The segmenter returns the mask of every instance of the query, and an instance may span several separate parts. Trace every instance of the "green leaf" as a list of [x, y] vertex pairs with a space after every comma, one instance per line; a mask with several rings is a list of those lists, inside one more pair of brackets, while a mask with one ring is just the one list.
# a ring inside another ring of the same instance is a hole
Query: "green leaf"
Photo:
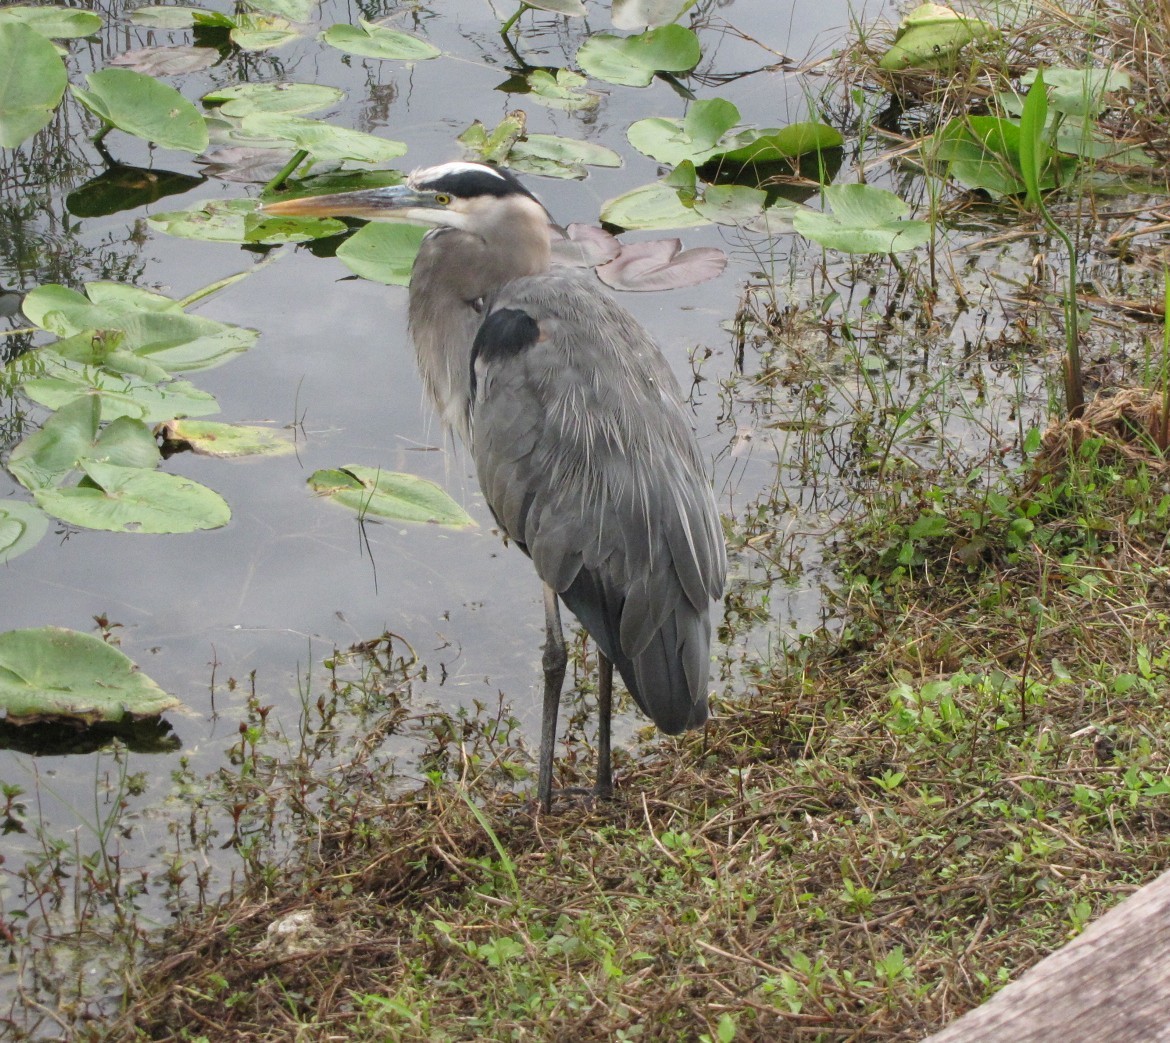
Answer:
[[[1120, 90], [1128, 90], [1132, 82], [1129, 74], [1120, 69], [1055, 67], [1043, 70], [1043, 78], [1049, 90], [1051, 106], [1056, 111], [1069, 116], [1081, 116], [1096, 118], [1108, 107], [1107, 95]], [[1023, 86], [1030, 86], [1042, 70], [1031, 70], [1020, 79]]]
[[989, 24], [979, 19], [962, 15], [950, 9], [934, 3], [925, 3], [906, 14], [892, 45], [879, 62], [879, 67], [885, 70], [899, 70], [909, 68], [937, 68], [952, 62], [963, 47], [975, 40], [992, 36], [997, 31]]
[[302, 23], [308, 22], [318, 5], [319, 0], [248, 0], [249, 6], [273, 14], [282, 16], [295, 22]]
[[825, 124], [816, 122], [803, 122], [793, 124], [781, 129], [750, 130], [738, 132], [732, 140], [722, 142], [722, 146], [733, 145], [728, 150], [718, 153], [711, 162], [723, 162], [757, 164], [773, 163], [839, 147], [844, 144], [844, 138], [836, 129]]
[[741, 185], [713, 185], [706, 187], [702, 199], [695, 201], [694, 211], [712, 223], [738, 226], [748, 223], [763, 214], [767, 201], [767, 192]]
[[203, 96], [202, 100], [205, 105], [217, 105], [223, 115], [240, 118], [255, 112], [302, 114], [330, 107], [345, 98], [345, 92], [337, 88], [321, 84], [284, 82], [274, 83], [244, 83], [215, 90]]
[[634, 30], [667, 25], [675, 21], [689, 8], [694, 4], [696, 0], [612, 0], [611, 9], [611, 20], [614, 27], [623, 30]]
[[44, 513], [30, 503], [14, 500], [2, 500], [0, 504], [0, 565], [4, 565], [30, 549], [37, 544], [47, 531], [48, 521]]
[[1025, 99], [1020, 121], [1018, 148], [1020, 174], [1025, 186], [1027, 199], [1032, 206], [1039, 206], [1041, 201], [1041, 172], [1046, 164], [1048, 152], [1045, 132], [1048, 110], [1048, 97], [1042, 69], [1038, 70]]
[[442, 52], [428, 42], [408, 34], [359, 19], [360, 27], [342, 23], [330, 26], [322, 35], [324, 42], [346, 53], [377, 59], [415, 61], [437, 58]]
[[793, 218], [794, 227], [801, 234], [829, 248], [851, 253], [890, 253], [912, 249], [929, 241], [932, 228], [927, 221], [903, 220], [910, 208], [893, 193], [867, 185], [852, 184], [840, 186], [826, 186], [822, 193], [832, 210], [831, 214], [807, 210], [798, 211]]
[[199, 111], [176, 90], [150, 77], [130, 70], [110, 68], [87, 75], [89, 90], [83, 90], [74, 85], [71, 89], [81, 102], [99, 118], [125, 132], [165, 147], [197, 153], [205, 150], [210, 140], [206, 124]]
[[[132, 24], [155, 29], [169, 30], [189, 28], [196, 23], [196, 16], [212, 14], [198, 9], [185, 6], [153, 6], [139, 8], [130, 13], [130, 20]], [[220, 16], [223, 20], [223, 27], [231, 29], [235, 22], [226, 16]]]
[[0, 27], [11, 24], [22, 24], [48, 39], [74, 39], [92, 35], [100, 31], [104, 23], [100, 16], [92, 12], [57, 6], [38, 7], [22, 5], [12, 5], [0, 9]]
[[533, 101], [551, 108], [572, 111], [596, 108], [601, 96], [595, 91], [584, 89], [588, 79], [568, 69], [557, 69], [555, 76], [545, 69], [536, 69], [529, 73], [524, 79]]
[[307, 151], [317, 160], [333, 162], [353, 161], [369, 163], [383, 163], [403, 155], [407, 148], [404, 143], [297, 116], [275, 113], [252, 113], [241, 120], [241, 130], [244, 135], [270, 147], [290, 147]]
[[49, 718], [65, 717], [91, 723], [98, 721], [118, 722], [128, 718], [156, 716], [181, 704], [165, 692], [118, 649], [93, 636], [55, 627], [8, 631], [0, 635], [0, 706], [10, 724], [26, 724]]
[[82, 466], [87, 478], [76, 487], [40, 489], [33, 493], [39, 506], [52, 515], [70, 524], [100, 530], [159, 534], [188, 532], [221, 527], [230, 520], [231, 510], [219, 494], [191, 479], [159, 471], [88, 461]]
[[533, 133], [513, 145], [507, 156], [507, 165], [519, 172], [564, 178], [582, 178], [587, 175], [586, 166], [621, 167], [622, 159], [618, 153], [602, 145], [546, 134]]
[[236, 17], [234, 26], [230, 31], [230, 39], [237, 47], [247, 51], [262, 51], [282, 46], [298, 38], [302, 34], [290, 25], [287, 19], [275, 16], [260, 14], [241, 14]]
[[59, 484], [65, 477], [88, 461], [115, 463], [123, 466], [151, 469], [158, 463], [160, 456], [151, 430], [140, 421], [124, 416], [118, 417], [104, 429], [100, 428], [102, 402], [98, 396], [80, 396], [54, 413], [40, 430], [28, 435], [12, 452], [8, 461], [9, 470], [27, 488], [33, 491]]
[[725, 133], [738, 123], [740, 116], [738, 109], [730, 102], [718, 98], [694, 102], [685, 119], [662, 118], [656, 117], [637, 121], [628, 128], [627, 137], [631, 144], [646, 155], [674, 166], [690, 159], [697, 167], [716, 154], [718, 143]]
[[507, 114], [494, 129], [489, 133], [481, 121], [475, 120], [457, 139], [463, 145], [477, 154], [480, 161], [500, 164], [505, 163], [513, 147], [523, 137], [526, 127], [526, 116], [522, 111]]
[[336, 255], [352, 272], [366, 279], [387, 284], [408, 285], [414, 259], [427, 229], [413, 225], [370, 222], [339, 246]]
[[262, 427], [183, 419], [160, 425], [156, 432], [163, 439], [165, 447], [171, 452], [189, 450], [198, 454], [221, 458], [233, 458], [252, 455], [280, 455], [293, 452], [296, 446], [285, 432]]
[[254, 200], [208, 200], [183, 211], [172, 211], [151, 215], [147, 222], [155, 229], [175, 237], [214, 242], [281, 244], [303, 242], [340, 234], [349, 227], [341, 220], [330, 218], [300, 218], [292, 219], [263, 216]]
[[67, 85], [67, 75], [63, 62], [50, 42], [32, 29], [19, 23], [0, 23], [0, 146], [13, 149], [49, 123]]
[[635, 36], [625, 37], [601, 34], [588, 38], [577, 51], [577, 63], [589, 75], [608, 82], [631, 86], [648, 86], [657, 72], [687, 72], [697, 64], [701, 55], [698, 39], [690, 29], [676, 25], [668, 25]]
[[601, 209], [601, 220], [626, 229], [660, 229], [690, 227], [707, 224], [708, 220], [691, 208], [684, 205], [675, 189], [668, 185], [659, 182], [634, 189], [604, 203]]
[[474, 526], [474, 521], [441, 488], [429, 481], [407, 474], [390, 472], [359, 465], [348, 465], [340, 470], [319, 470], [309, 477], [308, 483], [314, 491], [358, 512], [359, 516], [375, 515], [401, 521], [431, 522], [450, 527], [464, 528]]

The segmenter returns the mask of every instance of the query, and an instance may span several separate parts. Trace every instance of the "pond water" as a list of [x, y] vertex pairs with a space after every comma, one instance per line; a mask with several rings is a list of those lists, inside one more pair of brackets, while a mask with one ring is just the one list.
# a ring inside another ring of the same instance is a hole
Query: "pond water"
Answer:
[[[40, 283], [115, 279], [181, 298], [238, 271], [250, 275], [200, 303], [195, 312], [260, 331], [255, 347], [194, 381], [218, 398], [222, 420], [293, 426], [296, 455], [226, 462], [181, 453], [165, 466], [217, 489], [233, 508], [227, 528], [184, 536], [120, 535], [61, 527], [1, 572], [0, 630], [51, 624], [89, 632], [104, 618], [124, 651], [184, 706], [169, 717], [178, 745], [171, 753], [130, 754], [117, 769], [106, 751], [66, 755], [0, 750], [0, 782], [25, 789], [28, 830], [3, 836], [2, 915], [23, 917], [31, 902], [15, 874], [46, 850], [35, 829], [90, 851], [103, 809], [101, 779], [120, 770], [141, 775], [121, 849], [125, 864], [154, 874], [173, 811], [158, 811], [180, 756], [198, 776], [225, 764], [252, 686], [279, 728], [295, 731], [303, 694], [327, 676], [321, 661], [334, 650], [391, 631], [411, 646], [427, 669], [413, 696], [453, 711], [504, 696], [535, 738], [542, 620], [539, 584], [525, 559], [500, 544], [463, 455], [448, 449], [422, 395], [405, 329], [406, 291], [350, 278], [340, 262], [290, 247], [264, 253], [155, 234], [141, 219], [203, 199], [240, 197], [254, 189], [213, 178], [152, 206], [83, 220], [69, 214], [64, 198], [103, 168], [87, 116], [68, 100], [48, 132], [0, 157], [0, 287], [10, 329], [24, 324], [10, 305]], [[583, 114], [544, 109], [496, 89], [514, 64], [487, 1], [411, 9], [340, 1], [321, 4], [320, 24], [387, 18], [441, 47], [445, 57], [412, 65], [348, 57], [309, 36], [270, 53], [229, 53], [210, 69], [173, 80], [188, 99], [238, 81], [302, 80], [341, 87], [348, 95], [325, 119], [407, 142], [404, 170], [461, 156], [456, 136], [476, 118], [493, 127], [513, 107], [526, 108], [529, 129], [608, 144], [625, 158], [621, 169], [594, 169], [585, 181], [530, 180], [559, 221], [596, 223], [601, 202], [659, 177], [660, 167], [625, 143], [626, 126], [646, 115], [682, 116], [687, 99], [661, 79], [644, 89], [608, 87], [599, 108]], [[622, 295], [622, 303], [655, 333], [690, 396], [723, 513], [735, 518], [776, 486], [780, 435], [758, 431], [750, 407], [731, 390], [736, 344], [730, 325], [745, 285], [788, 265], [789, 242], [712, 227], [683, 231], [684, 246], [719, 245], [731, 258], [724, 276], [692, 290]], [[870, 21], [882, 5], [726, 0], [699, 4], [691, 17], [703, 44], [703, 62], [683, 83], [699, 97], [722, 96], [737, 104], [747, 125], [780, 126], [808, 116], [810, 101], [829, 89], [810, 57], [829, 55], [851, 20]], [[351, 463], [408, 471], [440, 481], [480, 522], [472, 532], [357, 522], [347, 510], [310, 496], [304, 481], [313, 470]], [[737, 627], [719, 684], [734, 685], [734, 664], [768, 655], [787, 639], [820, 623], [818, 584], [800, 579], [771, 589], [755, 628]], [[564, 68], [585, 36], [609, 25], [605, 5], [592, 4], [586, 21], [527, 13], [516, 46], [530, 64]], [[108, 20], [100, 36], [72, 45], [71, 79], [139, 46], [190, 42], [190, 33], [135, 29], [117, 4], [94, 8]], [[122, 163], [198, 176], [194, 161], [114, 132], [104, 144]], [[15, 399], [6, 403], [6, 450], [46, 415]], [[773, 574], [746, 555], [732, 560], [733, 577], [748, 584]], [[0, 496], [26, 497], [6, 473], [0, 473]], [[816, 565], [816, 547], [797, 552], [796, 564]], [[641, 724], [631, 713], [619, 724], [619, 738]], [[775, 524], [798, 526], [795, 514]]]

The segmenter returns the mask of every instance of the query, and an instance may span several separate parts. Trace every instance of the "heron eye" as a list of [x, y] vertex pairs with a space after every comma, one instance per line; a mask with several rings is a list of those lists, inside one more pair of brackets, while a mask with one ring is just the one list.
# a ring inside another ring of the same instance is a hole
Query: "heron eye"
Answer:
[[442, 193], [436, 193], [434, 196], [434, 201], [441, 206], [449, 205], [452, 201], [452, 197], [448, 194]]

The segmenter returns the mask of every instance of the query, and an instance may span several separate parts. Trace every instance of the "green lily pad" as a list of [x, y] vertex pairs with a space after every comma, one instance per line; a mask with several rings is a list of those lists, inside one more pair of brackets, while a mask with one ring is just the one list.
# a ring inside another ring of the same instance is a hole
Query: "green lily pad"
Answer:
[[[196, 15], [210, 13], [187, 6], [151, 6], [139, 8], [130, 13], [130, 22], [135, 25], [156, 29], [171, 30], [188, 28], [196, 24]], [[235, 23], [223, 15], [225, 27], [229, 28]]]
[[880, 68], [893, 71], [911, 68], [934, 69], [952, 62], [959, 51], [973, 41], [990, 37], [996, 33], [995, 28], [985, 21], [960, 14], [944, 6], [926, 2], [908, 13], [902, 22], [890, 48], [878, 63]]
[[839, 186], [826, 186], [822, 192], [833, 213], [823, 213], [811, 210], [798, 211], [793, 218], [794, 227], [800, 234], [829, 248], [849, 253], [891, 253], [912, 249], [929, 241], [932, 234], [929, 222], [903, 219], [911, 208], [893, 193], [863, 183]]
[[249, 6], [273, 14], [282, 16], [295, 22], [304, 23], [309, 21], [313, 13], [318, 6], [320, 0], [248, 0]]
[[0, 565], [6, 564], [16, 557], [29, 550], [39, 542], [48, 529], [48, 521], [44, 513], [31, 504], [16, 500], [0, 500]]
[[576, 140], [553, 135], [533, 133], [515, 143], [507, 154], [507, 165], [518, 172], [564, 178], [582, 178], [587, 175], [586, 166], [620, 167], [623, 159], [617, 152], [595, 143]]
[[627, 137], [633, 146], [650, 157], [675, 166], [689, 159], [698, 167], [716, 154], [722, 136], [739, 122], [740, 114], [735, 105], [723, 99], [716, 98], [694, 102], [684, 119], [656, 117], [638, 120], [628, 128]]
[[623, 30], [633, 30], [663, 26], [674, 22], [689, 8], [694, 5], [695, 0], [611, 0], [611, 21], [614, 27]]
[[309, 477], [308, 484], [319, 495], [326, 496], [355, 511], [362, 517], [373, 515], [401, 521], [430, 522], [450, 527], [465, 528], [476, 524], [438, 485], [416, 476], [357, 465], [348, 465], [342, 469], [319, 470]]
[[324, 42], [343, 52], [376, 59], [414, 61], [437, 58], [442, 52], [428, 42], [408, 34], [359, 19], [359, 26], [343, 23], [332, 25], [321, 35]]
[[476, 154], [479, 161], [505, 165], [513, 148], [526, 132], [526, 114], [522, 111], [507, 114], [490, 133], [481, 121], [476, 120], [456, 139], [467, 148]]
[[111, 722], [158, 715], [181, 704], [163, 690], [118, 649], [94, 636], [55, 627], [0, 632], [0, 705], [9, 724], [27, 724], [51, 718], [65, 718], [87, 722]]
[[395, 285], [408, 285], [414, 260], [427, 229], [413, 225], [370, 222], [339, 246], [335, 255], [355, 274], [372, 281]]
[[155, 433], [163, 439], [164, 447], [170, 452], [189, 450], [198, 454], [222, 458], [233, 458], [254, 455], [280, 455], [293, 452], [296, 448], [291, 438], [284, 432], [264, 427], [182, 419], [169, 422], [158, 427]]
[[48, 39], [75, 39], [92, 35], [100, 31], [104, 23], [100, 16], [92, 12], [57, 6], [38, 7], [23, 5], [12, 5], [0, 9], [0, 26], [8, 24], [22, 24]]
[[230, 508], [218, 493], [189, 478], [154, 470], [87, 461], [82, 465], [86, 478], [75, 487], [39, 489], [33, 493], [38, 504], [51, 515], [76, 526], [109, 531], [162, 534], [183, 533], [221, 527], [231, 519]]
[[67, 75], [64, 65], [55, 48], [45, 37], [22, 23], [0, 23], [0, 147], [15, 148], [49, 123], [67, 85]]
[[60, 336], [69, 336], [92, 328], [118, 328], [125, 318], [141, 312], [163, 312], [182, 313], [178, 303], [171, 298], [135, 286], [104, 281], [96, 281], [85, 285], [85, 294], [59, 284], [44, 284], [31, 290], [22, 301], [22, 312], [34, 325]]
[[[1099, 117], [1109, 105], [1108, 95], [1123, 90], [1128, 90], [1132, 81], [1129, 74], [1120, 69], [1055, 67], [1043, 69], [1043, 80], [1049, 89], [1051, 106], [1054, 111], [1070, 116]], [[1030, 70], [1021, 79], [1022, 86], [1029, 86], [1034, 82], [1039, 70]]]
[[345, 98], [345, 92], [337, 88], [321, 84], [285, 82], [272, 83], [244, 83], [217, 89], [203, 96], [203, 104], [218, 106], [223, 115], [240, 118], [255, 112], [301, 114], [331, 107]]
[[199, 111], [176, 90], [148, 76], [125, 69], [109, 68], [88, 75], [89, 90], [84, 90], [74, 85], [71, 89], [80, 101], [99, 118], [125, 132], [165, 147], [197, 153], [203, 151], [209, 143], [208, 127]]
[[285, 45], [300, 37], [302, 33], [291, 25], [287, 19], [273, 15], [247, 13], [236, 16], [234, 27], [230, 30], [229, 38], [239, 49], [256, 52], [268, 50]]
[[755, 164], [760, 165], [779, 162], [841, 147], [845, 139], [835, 128], [816, 122], [800, 122], [778, 129], [748, 130], [739, 132], [720, 143], [727, 151], [719, 151], [708, 162]]
[[155, 214], [148, 218], [148, 223], [158, 230], [176, 237], [215, 242], [279, 244], [304, 242], [343, 233], [347, 228], [344, 222], [331, 218], [303, 218], [291, 219], [263, 216], [254, 200], [211, 200], [182, 211], [173, 211]]
[[576, 111], [596, 108], [600, 100], [599, 92], [586, 89], [587, 78], [571, 70], [559, 69], [555, 73], [542, 69], [535, 69], [522, 79], [531, 100], [547, 107], [567, 111]]
[[737, 226], [744, 225], [758, 218], [764, 211], [767, 200], [767, 192], [742, 185], [707, 185], [701, 199], [695, 200], [694, 211], [712, 223]]
[[288, 147], [307, 151], [317, 160], [340, 163], [349, 160], [368, 163], [387, 162], [404, 154], [408, 148], [404, 143], [302, 117], [278, 113], [251, 113], [242, 119], [240, 126], [241, 136], [251, 143], [269, 143], [269, 147]]
[[119, 416], [103, 429], [100, 425], [102, 406], [99, 396], [80, 396], [53, 414], [40, 430], [32, 433], [13, 449], [8, 461], [9, 470], [27, 488], [33, 491], [54, 486], [87, 461], [107, 462], [123, 466], [150, 469], [156, 466], [160, 458], [153, 434], [145, 424], [129, 417]]
[[598, 34], [587, 39], [578, 50], [576, 58], [578, 64], [589, 76], [616, 84], [641, 87], [649, 85], [657, 72], [688, 72], [698, 63], [701, 53], [698, 39], [692, 30], [678, 25], [667, 25], [635, 36], [621, 37], [608, 34]]
[[634, 189], [604, 203], [601, 209], [601, 219], [605, 222], [627, 229], [659, 229], [692, 227], [709, 223], [707, 219], [682, 202], [676, 189], [662, 182], [658, 182]]

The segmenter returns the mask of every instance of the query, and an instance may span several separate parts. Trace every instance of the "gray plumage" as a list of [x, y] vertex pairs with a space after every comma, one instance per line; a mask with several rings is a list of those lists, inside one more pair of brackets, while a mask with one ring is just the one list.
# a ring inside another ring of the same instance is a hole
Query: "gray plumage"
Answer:
[[444, 423], [468, 445], [486, 501], [501, 529], [529, 555], [546, 588], [545, 694], [539, 798], [549, 806], [556, 714], [566, 661], [555, 596], [564, 601], [597, 643], [604, 658], [600, 696], [598, 792], [609, 794], [609, 664], [615, 664], [640, 708], [665, 732], [675, 734], [706, 721], [712, 602], [722, 594], [727, 563], [721, 525], [677, 380], [646, 331], [604, 291], [590, 272], [550, 271], [549, 220], [541, 204], [508, 173], [478, 164], [448, 164], [413, 173], [405, 186], [269, 204], [275, 213], [333, 214], [432, 223], [411, 272], [409, 321], [423, 382]]

